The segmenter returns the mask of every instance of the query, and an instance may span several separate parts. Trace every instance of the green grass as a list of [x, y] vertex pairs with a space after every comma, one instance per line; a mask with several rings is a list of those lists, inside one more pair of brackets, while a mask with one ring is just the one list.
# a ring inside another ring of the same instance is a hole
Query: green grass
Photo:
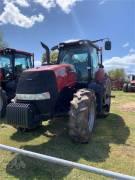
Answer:
[[[2, 124], [0, 126], [0, 143], [8, 145], [26, 149], [45, 154], [54, 156], [81, 163], [98, 167], [130, 175], [135, 176], [135, 112], [123, 112], [121, 107], [124, 104], [131, 102], [135, 102], [135, 94], [131, 93], [131, 94], [116, 91], [112, 93], [117, 97], [114, 99], [112, 99], [111, 113], [109, 117], [105, 119], [98, 119], [96, 125], [95, 129], [92, 136], [89, 144], [75, 144], [71, 142], [68, 136], [67, 125], [67, 118], [58, 119], [54, 122], [45, 122], [43, 127], [35, 131], [24, 133], [18, 132], [13, 128], [9, 126]], [[26, 157], [8, 152], [4, 151], [0, 151], [0, 180], [11, 179], [33, 180], [40, 179], [48, 180], [51, 179], [71, 179], [76, 180], [99, 179], [109, 179], [104, 177], [79, 170], [60, 166]], [[21, 162], [26, 166], [19, 168], [20, 162]], [[49, 132], [51, 136], [47, 137], [47, 132]]]

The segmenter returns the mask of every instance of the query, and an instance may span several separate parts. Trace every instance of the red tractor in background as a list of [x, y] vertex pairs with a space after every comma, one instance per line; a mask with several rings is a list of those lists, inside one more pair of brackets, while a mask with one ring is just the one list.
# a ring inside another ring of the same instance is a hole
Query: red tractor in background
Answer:
[[124, 83], [123, 87], [123, 91], [126, 92], [135, 92], [135, 75], [129, 75], [128, 78], [128, 82]]
[[[100, 40], [93, 41], [87, 40], [80, 40], [69, 42], [61, 43], [51, 49], [52, 51], [57, 49], [58, 53], [58, 59], [55, 65], [50, 63], [50, 50], [45, 44], [41, 43], [43, 47], [46, 51], [46, 64], [40, 67], [27, 70], [22, 73], [18, 83], [14, 103], [10, 103], [7, 107], [7, 118], [6, 123], [11, 125], [18, 129], [31, 129], [39, 126], [43, 120], [57, 116], [69, 112], [69, 134], [72, 139], [77, 142], [84, 143], [88, 142], [93, 129], [94, 123], [97, 115], [104, 117], [108, 115], [110, 110], [111, 96], [111, 83], [109, 78], [105, 72], [102, 63], [102, 49], [96, 43], [105, 39]], [[108, 39], [105, 43], [105, 50], [111, 50], [111, 43]]]
[[18, 79], [19, 78], [21, 73], [26, 69], [28, 69], [34, 67], [34, 55], [31, 53], [26, 52], [17, 50], [16, 49], [6, 48], [2, 48], [4, 49], [0, 49], [0, 118], [4, 116], [5, 114], [6, 109], [6, 105], [15, 97], [15, 95]]
[[122, 90], [123, 88], [123, 87], [125, 80], [121, 78], [117, 79], [111, 79], [112, 89], [113, 90]]

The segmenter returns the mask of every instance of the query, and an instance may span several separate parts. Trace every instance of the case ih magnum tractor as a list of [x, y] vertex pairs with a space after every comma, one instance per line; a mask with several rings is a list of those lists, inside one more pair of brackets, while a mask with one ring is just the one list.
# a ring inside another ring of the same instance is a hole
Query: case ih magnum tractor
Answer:
[[123, 91], [126, 92], [135, 92], [135, 75], [129, 75], [128, 77], [129, 81], [126, 83], [124, 83], [123, 87]]
[[[102, 63], [102, 48], [99, 48], [95, 43], [101, 40], [94, 41], [84, 40], [79, 40], [77, 41], [62, 43], [52, 48], [52, 50], [57, 50], [59, 51], [57, 63], [53, 66], [50, 62], [50, 53], [49, 49], [46, 45], [42, 43], [42, 45], [46, 50], [46, 61], [47, 63], [40, 67], [27, 70], [23, 72], [19, 80], [16, 92], [15, 102], [8, 105], [7, 108], [7, 123], [17, 128], [26, 129], [31, 129], [36, 127], [40, 125], [43, 120], [68, 112], [69, 112], [69, 134], [72, 139], [77, 142], [84, 143], [88, 142], [92, 131], [97, 114], [104, 116], [108, 115], [110, 109], [111, 87], [110, 80], [104, 71]], [[111, 47], [111, 42], [106, 40], [105, 45], [105, 49], [110, 51]]]
[[16, 50], [14, 49], [6, 48], [4, 49], [0, 49], [0, 118], [5, 115], [6, 106], [15, 96], [15, 94], [18, 78], [24, 69], [32, 68], [34, 64], [34, 58], [33, 54], [26, 52]]

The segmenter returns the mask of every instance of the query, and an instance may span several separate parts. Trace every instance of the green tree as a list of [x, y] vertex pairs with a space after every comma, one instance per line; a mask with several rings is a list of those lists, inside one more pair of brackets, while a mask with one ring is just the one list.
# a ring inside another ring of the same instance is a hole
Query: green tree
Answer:
[[110, 70], [108, 73], [112, 80], [113, 79], [123, 79], [123, 81], [126, 77], [126, 74], [124, 69], [120, 68], [114, 70]]
[[[58, 51], [52, 51], [50, 54], [50, 59], [51, 63], [55, 64], [57, 60], [58, 56]], [[41, 61], [42, 61], [42, 63], [46, 62], [46, 53], [43, 53]]]
[[5, 42], [3, 38], [3, 35], [1, 31], [0, 34], [0, 48], [4, 48], [8, 46], [7, 45]]
[[56, 63], [56, 62], [58, 58], [58, 51], [56, 50], [54, 51], [52, 51], [50, 57], [52, 63]]

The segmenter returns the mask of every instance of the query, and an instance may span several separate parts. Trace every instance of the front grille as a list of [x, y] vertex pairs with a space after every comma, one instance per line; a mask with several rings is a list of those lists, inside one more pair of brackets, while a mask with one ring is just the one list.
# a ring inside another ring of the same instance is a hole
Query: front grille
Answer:
[[45, 92], [52, 91], [56, 91], [56, 79], [53, 71], [38, 71], [40, 72], [35, 71], [31, 72], [27, 71], [28, 72], [23, 72], [19, 80], [16, 93], [19, 94], [39, 94]]

